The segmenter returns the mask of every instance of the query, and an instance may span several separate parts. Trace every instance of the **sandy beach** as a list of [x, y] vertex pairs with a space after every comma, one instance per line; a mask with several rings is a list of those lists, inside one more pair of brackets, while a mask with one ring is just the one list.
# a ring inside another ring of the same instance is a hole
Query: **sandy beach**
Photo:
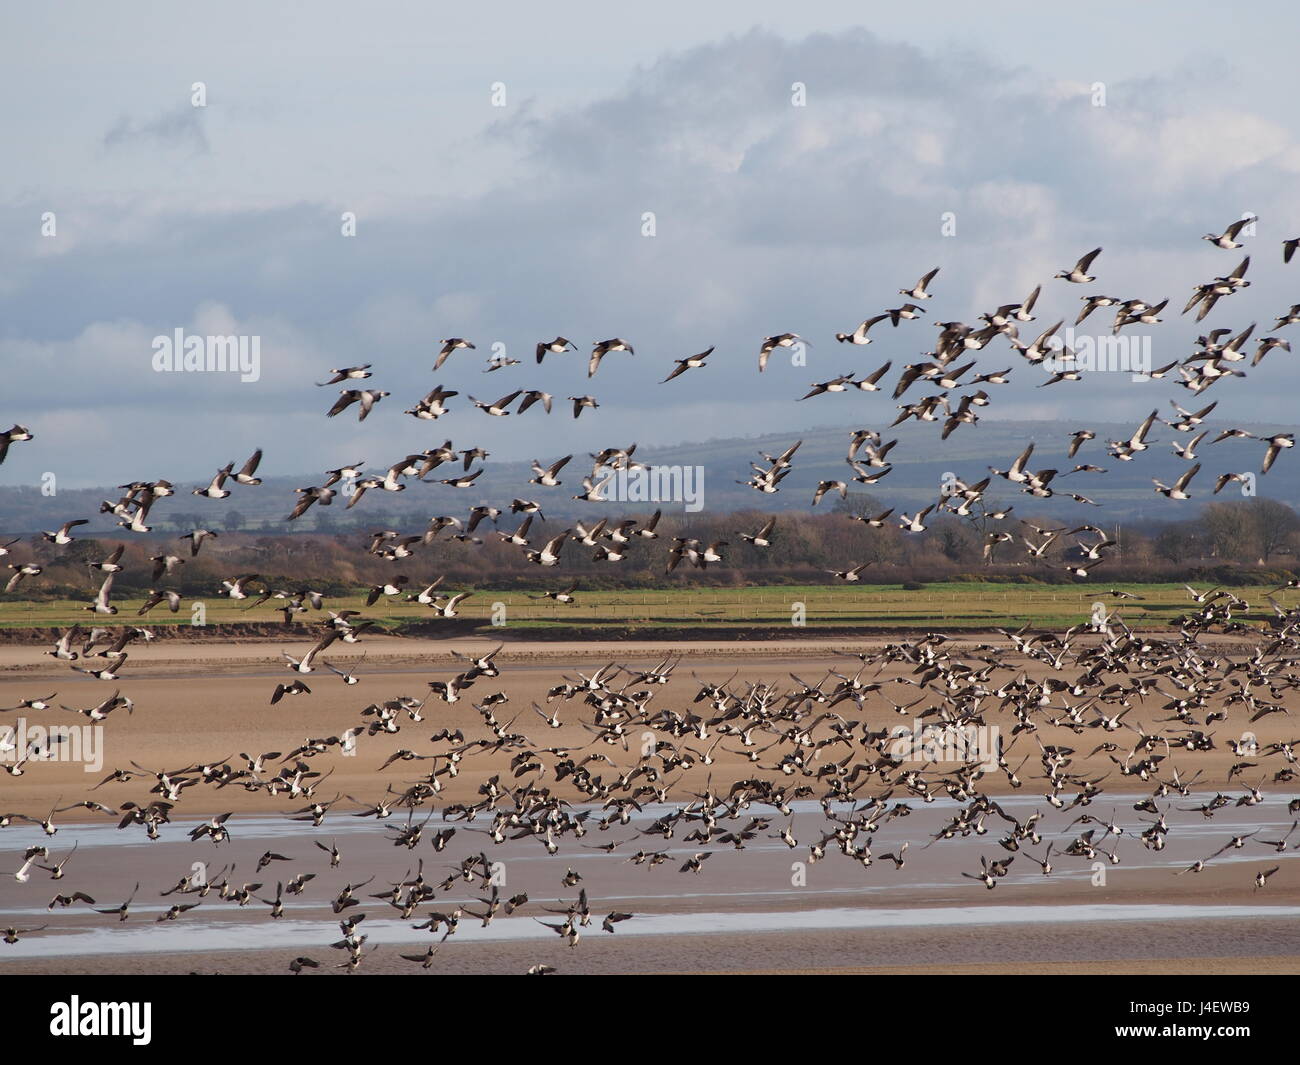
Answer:
[[[55, 815], [56, 835], [19, 821], [0, 832], [4, 860], [18, 869], [27, 847], [45, 845], [56, 860], [78, 845], [63, 882], [37, 871], [26, 884], [0, 878], [0, 920], [21, 928], [50, 927], [0, 951], [7, 972], [281, 972], [297, 954], [312, 956], [328, 971], [345, 959], [329, 946], [341, 933], [329, 902], [345, 884], [372, 879], [363, 897], [422, 872], [431, 883], [450, 876], [464, 857], [482, 852], [501, 867], [503, 897], [524, 890], [531, 901], [520, 913], [481, 924], [483, 885], [456, 880], [407, 921], [387, 901], [365, 898], [368, 972], [422, 971], [399, 955], [422, 952], [443, 937], [411, 928], [434, 910], [464, 907], [456, 933], [441, 945], [431, 972], [519, 972], [541, 961], [564, 972], [1168, 972], [1300, 972], [1300, 862], [1254, 843], [1192, 875], [1175, 875], [1235, 833], [1280, 839], [1295, 818], [1285, 807], [1292, 793], [1268, 789], [1262, 806], [1224, 809], [1210, 820], [1195, 809], [1216, 792], [1243, 794], [1226, 776], [1236, 758], [1226, 746], [1185, 760], [1202, 772], [1188, 798], [1161, 803], [1171, 828], [1168, 847], [1154, 852], [1136, 838], [1153, 818], [1132, 808], [1152, 787], [1118, 775], [1101, 730], [1038, 729], [1037, 741], [1071, 747], [1079, 774], [1105, 780], [1105, 793], [1091, 805], [1052, 810], [1034, 757], [1018, 790], [997, 772], [980, 784], [1018, 818], [1042, 811], [1042, 840], [1053, 844], [1051, 877], [1021, 855], [993, 892], [962, 876], [998, 849], [999, 826], [927, 845], [959, 807], [945, 795], [930, 803], [899, 791], [911, 812], [882, 824], [869, 843], [877, 859], [867, 866], [834, 850], [812, 863], [808, 847], [824, 832], [824, 813], [812, 799], [794, 799], [789, 816], [756, 802], [736, 818], [768, 818], [768, 827], [740, 849], [717, 846], [699, 874], [678, 872], [699, 845], [646, 832], [669, 807], [652, 804], [599, 828], [608, 811], [591, 806], [584, 838], [562, 838], [551, 855], [534, 839], [490, 843], [487, 818], [444, 820], [440, 810], [475, 800], [488, 777], [511, 781], [511, 752], [469, 753], [432, 803], [410, 814], [424, 836], [413, 850], [394, 843], [408, 811], [381, 820], [354, 815], [422, 776], [421, 761], [384, 762], [398, 750], [426, 750], [435, 732], [461, 729], [467, 741], [491, 735], [469, 697], [449, 706], [435, 698], [395, 735], [361, 736], [355, 757], [332, 751], [310, 761], [324, 775], [316, 799], [340, 797], [319, 829], [288, 818], [308, 800], [230, 785], [193, 787], [151, 843], [138, 825], [119, 831], [114, 818], [77, 811]], [[357, 664], [358, 685], [321, 670], [305, 677], [313, 692], [268, 705], [273, 686], [289, 678], [281, 652], [304, 649], [276, 641], [162, 643], [132, 648], [129, 673], [119, 682], [93, 680], [29, 647], [0, 647], [0, 707], [55, 693], [52, 704], [92, 706], [120, 686], [135, 701], [132, 714], [116, 710], [104, 725], [101, 769], [60, 762], [31, 763], [19, 777], [0, 777], [0, 809], [37, 817], [88, 797], [111, 805], [148, 801], [151, 776], [97, 786], [116, 767], [168, 771], [274, 751], [287, 754], [310, 737], [333, 737], [359, 722], [361, 707], [403, 695], [424, 698], [429, 680], [448, 679], [466, 667], [450, 651], [476, 657], [496, 647], [495, 641], [376, 638], [325, 656], [342, 671]], [[673, 657], [681, 663], [653, 705], [687, 708], [700, 683], [764, 681], [789, 689], [792, 673], [814, 686], [830, 669], [851, 677], [861, 664], [849, 654], [881, 647], [878, 639], [767, 644], [560, 644], [507, 640], [495, 660], [502, 673], [474, 689], [507, 694], [494, 713], [540, 744], [602, 753], [608, 774], [636, 767], [640, 751], [598, 742], [581, 699], [546, 701], [547, 688], [614, 662], [636, 671]], [[773, 777], [772, 759], [729, 739], [713, 748], [712, 762], [672, 775], [666, 797], [674, 803], [747, 776]], [[249, 905], [180, 895], [160, 897], [199, 861], [213, 880], [261, 884]], [[556, 922], [579, 888], [560, 881], [572, 869], [589, 895], [592, 923], [572, 949], [540, 921]], [[1082, 813], [1123, 827], [1093, 861], [1061, 852], [1088, 825], [1075, 822]], [[119, 905], [141, 883], [126, 924], [80, 905], [51, 914], [44, 907], [56, 889], [88, 891], [101, 908]], [[862, 710], [843, 702], [836, 710], [877, 729], [912, 722], [873, 695]], [[259, 900], [296, 873], [314, 877], [277, 922]], [[187, 832], [209, 815], [230, 812], [230, 841], [189, 843]], [[1004, 655], [990, 683], [1043, 668], [1024, 656]], [[1256, 726], [1260, 743], [1292, 738], [1287, 717], [1272, 714]], [[28, 724], [78, 723], [66, 710], [25, 711]], [[1157, 695], [1135, 716], [1146, 725], [1167, 716]], [[579, 805], [584, 798], [547, 772], [540, 782]], [[910, 666], [864, 670], [864, 682], [908, 675]], [[1258, 867], [1281, 865], [1265, 892], [1250, 883]], [[201, 903], [174, 922], [156, 919], [177, 901]], [[610, 935], [599, 928], [606, 912], [634, 913]], [[627, 861], [638, 850], [666, 854], [657, 868]], [[1012, 766], [1039, 748], [1023, 738], [1007, 754]], [[338, 847], [345, 860], [334, 870], [315, 841]], [[427, 841], [445, 827], [457, 832], [440, 854]], [[288, 858], [256, 873], [259, 857], [269, 851]], [[559, 715], [560, 728], [548, 728], [531, 704]], [[799, 843], [793, 849], [777, 837], [787, 826]], [[959, 657], [983, 637], [953, 643]], [[882, 856], [905, 852], [902, 869]]]

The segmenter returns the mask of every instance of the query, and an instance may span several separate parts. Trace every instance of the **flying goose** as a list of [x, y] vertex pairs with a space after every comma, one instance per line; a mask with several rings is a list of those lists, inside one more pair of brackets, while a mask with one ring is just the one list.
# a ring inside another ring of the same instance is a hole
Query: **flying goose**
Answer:
[[676, 366], [661, 383], [665, 383], [684, 373], [688, 370], [703, 367], [707, 358], [714, 350], [714, 346], [710, 346], [708, 349], [698, 354], [675, 360]]
[[445, 400], [460, 394], [457, 390], [443, 389], [440, 384], [431, 391], [412, 408], [404, 412], [422, 420], [435, 420], [447, 412], [448, 408], [445, 404]]
[[825, 382], [816, 382], [812, 383], [810, 391], [800, 399], [803, 400], [827, 393], [844, 392], [850, 388], [854, 373], [849, 373]]
[[892, 366], [892, 361], [887, 361], [882, 366], [866, 377], [852, 382], [852, 385], [863, 391], [871, 392], [879, 390], [878, 383], [889, 371]]
[[340, 390], [340, 397], [327, 413], [327, 417], [333, 417], [345, 410], [352, 404], [358, 404], [358, 421], [364, 421], [378, 402], [392, 393], [386, 391], [372, 390], [348, 390]]
[[237, 484], [248, 486], [256, 486], [262, 483], [261, 479], [255, 476], [255, 472], [262, 458], [263, 452], [259, 447], [238, 472], [234, 476]]
[[864, 569], [873, 563], [870, 561], [859, 564], [855, 564], [844, 570], [840, 571], [826, 571], [839, 580], [847, 582], [859, 582], [861, 573]]
[[868, 318], [858, 325], [852, 333], [835, 333], [836, 340], [842, 343], [850, 343], [856, 345], [866, 345], [872, 342], [868, 334], [869, 330], [880, 322], [890, 318], [889, 313], [883, 313]]
[[113, 615], [118, 612], [118, 608], [110, 604], [113, 583], [116, 577], [116, 573], [109, 573], [105, 578], [91, 606], [85, 607], [87, 611], [99, 614]]
[[1262, 465], [1261, 473], [1267, 473], [1275, 460], [1282, 450], [1293, 447], [1295, 443], [1294, 434], [1288, 433], [1281, 433], [1265, 439], [1268, 446]]
[[317, 387], [322, 387], [343, 382], [349, 380], [367, 379], [373, 375], [369, 372], [372, 364], [365, 364], [360, 366], [337, 369], [332, 369], [328, 371], [335, 376], [325, 382], [317, 382]]
[[594, 397], [588, 395], [579, 397], [574, 395], [566, 398], [573, 403], [573, 416], [575, 420], [579, 417], [583, 409], [587, 408], [594, 409], [598, 408], [599, 404]]
[[453, 352], [460, 349], [476, 349], [474, 344], [462, 338], [451, 338], [439, 342], [443, 345], [439, 352], [432, 372], [437, 372]]
[[69, 535], [70, 529], [89, 523], [89, 519], [76, 519], [64, 523], [57, 531], [53, 532], [44, 531], [40, 534], [45, 541], [61, 546], [65, 546], [74, 542], [74, 538]]
[[798, 343], [809, 343], [795, 333], [782, 333], [765, 338], [761, 346], [759, 356], [759, 367], [760, 373], [765, 370], [773, 350], [778, 346], [789, 348]]
[[100, 562], [88, 562], [87, 566], [105, 573], [113, 573], [120, 572], [124, 568], [119, 564], [126, 547], [119, 543], [106, 559]]
[[1236, 238], [1244, 226], [1258, 220], [1253, 216], [1248, 216], [1234, 222], [1221, 234], [1207, 233], [1201, 239], [1209, 241], [1219, 248], [1227, 250], [1232, 250], [1242, 247], [1242, 244], [1236, 242]]
[[827, 493], [833, 491], [838, 493], [842, 499], [847, 499], [847, 485], [845, 482], [836, 480], [821, 480], [818, 485], [812, 503], [815, 507]]
[[1186, 492], [1186, 488], [1191, 479], [1200, 471], [1201, 465], [1197, 463], [1178, 478], [1172, 487], [1164, 485], [1161, 481], [1153, 479], [1156, 492], [1172, 500], [1185, 500], [1191, 498]]
[[611, 352], [620, 352], [624, 351], [630, 354], [635, 354], [632, 346], [626, 341], [620, 338], [613, 339], [597, 342], [594, 346], [588, 362], [588, 378], [593, 377], [603, 358]]
[[907, 532], [915, 533], [924, 532], [926, 527], [923, 523], [926, 516], [935, 509], [935, 504], [931, 504], [911, 517], [903, 513], [900, 517], [900, 529]]
[[146, 599], [137, 612], [137, 616], [142, 616], [165, 601], [168, 605], [168, 609], [173, 613], [177, 613], [181, 603], [181, 596], [176, 592], [169, 589], [150, 589]]
[[11, 443], [30, 440], [34, 438], [32, 433], [24, 426], [16, 424], [9, 429], [0, 433], [0, 464], [5, 460]]
[[508, 408], [523, 392], [523, 390], [515, 390], [514, 392], [502, 397], [494, 403], [489, 403], [477, 400], [471, 394], [467, 397], [476, 407], [491, 416], [497, 417], [506, 416], [511, 413]]
[[524, 553], [528, 561], [537, 564], [550, 567], [558, 564], [560, 560], [560, 553], [572, 530], [568, 528], [556, 536], [547, 541], [540, 550], [528, 550]]
[[1146, 437], [1158, 415], [1158, 410], [1153, 410], [1133, 434], [1128, 441], [1108, 441], [1111, 455], [1123, 461], [1131, 461], [1135, 453], [1147, 450], [1150, 446], [1146, 441]]
[[899, 293], [914, 299], [922, 300], [931, 298], [931, 294], [927, 291], [927, 287], [938, 273], [940, 268], [935, 268], [921, 278], [913, 288], [909, 289], [900, 289]]
[[560, 354], [570, 350], [577, 351], [576, 347], [570, 340], [558, 335], [552, 342], [539, 342], [536, 346], [536, 361], [540, 366], [546, 354]]
[[569, 604], [573, 603], [577, 600], [573, 594], [577, 587], [577, 583], [573, 583], [566, 589], [555, 591], [543, 591], [541, 595], [528, 597], [532, 599], [541, 599], [548, 598], [558, 603]]
[[214, 499], [228, 498], [231, 494], [230, 490], [223, 488], [224, 483], [233, 474], [233, 461], [224, 467], [218, 470], [207, 487], [202, 489], [194, 489], [192, 494]]
[[915, 320], [925, 313], [924, 309], [918, 305], [910, 302], [896, 308], [891, 308], [886, 311], [891, 320], [891, 324], [896, 328], [901, 320]]
[[547, 414], [551, 413], [553, 396], [546, 392], [539, 390], [528, 390], [523, 392], [523, 398], [515, 413], [522, 415], [533, 405], [540, 402]]
[[1112, 297], [1102, 295], [1090, 296], [1080, 297], [1084, 303], [1073, 325], [1078, 326], [1095, 311], [1100, 308], [1106, 308], [1117, 305], [1120, 301]]
[[743, 540], [757, 547], [771, 547], [771, 535], [777, 523], [777, 517], [770, 517], [755, 534], [740, 534]]
[[1099, 247], [1082, 256], [1070, 271], [1063, 271], [1056, 274], [1055, 278], [1064, 279], [1073, 283], [1090, 283], [1096, 279], [1087, 273], [1096, 257], [1100, 254], [1103, 248]]

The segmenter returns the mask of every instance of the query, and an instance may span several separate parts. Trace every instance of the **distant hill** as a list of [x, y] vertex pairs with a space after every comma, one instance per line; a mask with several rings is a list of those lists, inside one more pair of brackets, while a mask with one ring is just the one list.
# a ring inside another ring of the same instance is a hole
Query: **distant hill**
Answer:
[[[936, 500], [946, 473], [974, 483], [988, 474], [988, 466], [1006, 469], [1029, 442], [1036, 443], [1030, 467], [1059, 469], [1054, 486], [1090, 497], [1104, 506], [1092, 507], [1061, 497], [1038, 501], [995, 477], [987, 493], [991, 502], [1014, 506], [1018, 515], [1068, 518], [1108, 524], [1190, 517], [1209, 500], [1219, 472], [1259, 471], [1265, 445], [1255, 440], [1228, 440], [1212, 446], [1213, 432], [1197, 449], [1203, 469], [1189, 487], [1193, 500], [1171, 504], [1153, 490], [1152, 477], [1171, 484], [1188, 466], [1170, 451], [1170, 440], [1191, 438], [1160, 425], [1151, 433], [1152, 448], [1129, 462], [1114, 461], [1106, 454], [1104, 440], [1130, 436], [1134, 424], [1092, 424], [1097, 436], [1071, 460], [1066, 453], [1071, 425], [1045, 421], [985, 421], [960, 428], [940, 445], [940, 424], [908, 424], [883, 432], [884, 440], [898, 439], [893, 470], [875, 486], [850, 485], [881, 506], [908, 510]], [[259, 487], [230, 486], [234, 495], [223, 501], [192, 496], [192, 484], [177, 484], [177, 495], [158, 501], [149, 520], [161, 533], [201, 527], [273, 532], [326, 531], [387, 526], [420, 527], [437, 513], [461, 516], [474, 504], [488, 504], [506, 509], [514, 497], [538, 500], [548, 518], [595, 517], [616, 513], [683, 512], [683, 502], [596, 503], [572, 500], [592, 463], [579, 454], [561, 473], [561, 487], [544, 488], [531, 484], [528, 463], [488, 461], [474, 486], [462, 489], [410, 482], [400, 494], [372, 490], [350, 511], [341, 497], [329, 508], [315, 507], [294, 524], [283, 521], [295, 502], [294, 488], [322, 483], [321, 473], [270, 477]], [[703, 468], [702, 507], [706, 512], [808, 510], [819, 479], [849, 479], [853, 472], [844, 462], [852, 424], [841, 428], [717, 440], [673, 446], [638, 448], [634, 458], [656, 466]], [[62, 489], [52, 498], [32, 486], [0, 488], [0, 533], [11, 537], [53, 528], [74, 517], [92, 518], [87, 534], [114, 532], [114, 518], [99, 514], [100, 502], [119, 498], [119, 488]], [[764, 495], [740, 484], [761, 452], [777, 454], [802, 437], [803, 443], [793, 459], [794, 470], [775, 495]], [[1258, 495], [1294, 506], [1300, 505], [1300, 453], [1283, 454], [1268, 475], [1256, 477]], [[1260, 436], [1291, 430], [1286, 425], [1239, 425]], [[1082, 462], [1104, 467], [1108, 473], [1063, 475]], [[464, 471], [460, 463], [439, 467], [429, 478], [456, 477]], [[1241, 499], [1239, 486], [1229, 485], [1217, 499]], [[838, 497], [827, 497], [819, 509], [830, 509]]]

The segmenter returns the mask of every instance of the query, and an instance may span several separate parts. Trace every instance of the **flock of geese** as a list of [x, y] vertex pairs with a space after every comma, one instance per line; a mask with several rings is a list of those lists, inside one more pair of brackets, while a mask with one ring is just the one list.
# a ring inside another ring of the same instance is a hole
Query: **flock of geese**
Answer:
[[[1297, 740], [1253, 746], [1224, 736], [1237, 724], [1283, 714], [1299, 682], [1300, 612], [1274, 600], [1267, 632], [1242, 621], [1251, 605], [1227, 590], [1190, 591], [1190, 607], [1166, 637], [1133, 632], [1116, 609], [1057, 634], [1025, 628], [961, 651], [940, 632], [858, 653], [815, 680], [696, 682], [673, 705], [663, 695], [678, 678], [673, 658], [649, 669], [611, 662], [590, 675], [563, 676], [530, 711], [510, 711], [496, 650], [469, 657], [453, 676], [428, 682], [426, 694], [369, 702], [339, 734], [307, 738], [296, 749], [227, 756], [175, 768], [117, 767], [93, 788], [134, 794], [111, 803], [90, 796], [40, 816], [0, 813], [0, 828], [23, 822], [39, 826], [49, 842], [26, 850], [15, 879], [25, 885], [40, 871], [59, 881], [76, 871], [75, 852], [57, 853], [55, 816], [75, 810], [160, 839], [182, 808], [221, 809], [221, 790], [234, 786], [283, 804], [285, 817], [328, 835], [330, 822], [348, 815], [383, 821], [394, 846], [443, 854], [472, 830], [493, 843], [530, 839], [552, 856], [593, 834], [612, 837], [598, 848], [649, 868], [668, 863], [701, 877], [715, 851], [771, 838], [817, 862], [838, 851], [845, 860], [903, 870], [908, 845], [873, 854], [872, 834], [922, 803], [951, 799], [952, 817], [924, 846], [987, 835], [991, 852], [963, 876], [994, 890], [1019, 856], [1047, 876], [1067, 862], [1120, 861], [1120, 843], [1161, 851], [1172, 833], [1171, 806], [1196, 801], [1197, 757], [1229, 747], [1236, 759], [1216, 794], [1192, 808], [1211, 820], [1218, 810], [1261, 807], [1265, 788], [1295, 785]], [[487, 925], [498, 915], [532, 914], [572, 948], [594, 921], [608, 934], [634, 915], [594, 905], [574, 867], [559, 882], [573, 897], [556, 908], [538, 908], [524, 892], [503, 899], [486, 849], [475, 845], [442, 876], [425, 877], [424, 863], [379, 894], [359, 895], [374, 874], [320, 890], [345, 861], [335, 841], [315, 840], [328, 868], [268, 850], [249, 880], [229, 869], [164, 885], [158, 897], [181, 897], [155, 919], [172, 923], [210, 906], [262, 907], [269, 920], [283, 919], [290, 900], [312, 895], [340, 918], [339, 968], [354, 972], [369, 954], [360, 907], [393, 910], [440, 939], [406, 960], [426, 970], [466, 917]], [[1012, 369], [975, 373], [977, 354], [1000, 338], [1031, 370], [1051, 360], [1050, 385], [1084, 379], [1058, 338], [1064, 317], [1023, 344], [1018, 327], [1034, 320], [1044, 286], [980, 316], [981, 327], [943, 320], [924, 360], [904, 366], [891, 391], [896, 402], [918, 386], [931, 394], [898, 405], [895, 421], [942, 422], [941, 439], [976, 423]], [[545, 496], [571, 477], [572, 454], [533, 461], [530, 497], [432, 518], [423, 531], [375, 531], [366, 551], [396, 564], [442, 537], [477, 544], [486, 529], [538, 567], [558, 568], [575, 545], [612, 564], [656, 538], [659, 516], [578, 522], [558, 533], [538, 534]], [[1066, 471], [1033, 468], [1032, 443], [1004, 468], [946, 486], [937, 500], [914, 513], [865, 515], [852, 520], [920, 535], [936, 512], [987, 519], [986, 559], [1005, 547], [1039, 559], [1068, 542], [1070, 574], [1086, 579], [1115, 546], [1094, 523], [1007, 526], [1013, 509], [984, 498], [994, 478], [1031, 496], [1100, 504], [1060, 485], [1066, 476], [1106, 473], [1090, 461]], [[376, 623], [354, 610], [331, 610], [319, 591], [277, 588], [252, 572], [226, 578], [220, 594], [253, 605], [275, 600], [286, 621], [317, 612], [316, 641], [300, 655], [283, 654], [292, 680], [276, 685], [269, 702], [312, 694], [305, 678], [325, 672], [351, 687], [363, 678], [325, 660], [334, 645], [362, 643]], [[472, 490], [488, 451], [447, 442], [373, 472], [361, 461], [327, 471], [320, 483], [298, 488], [288, 522], [343, 495], [351, 509], [369, 492], [400, 492], [419, 482]], [[1110, 460], [1131, 462], [1154, 447], [1158, 423], [1177, 434], [1172, 449], [1189, 467], [1173, 484], [1153, 483], [1169, 501], [1189, 500], [1204, 442], [1254, 441], [1263, 475], [1295, 439], [1208, 424], [1218, 400], [1152, 411], [1127, 439], [1102, 442]], [[1263, 337], [1248, 351], [1255, 325], [1210, 330], [1186, 358], [1152, 372], [1199, 395], [1290, 344], [1278, 336]], [[481, 727], [410, 738], [384, 762], [372, 797], [329, 793], [333, 760], [379, 738], [414, 732], [434, 709], [466, 700]], [[1006, 725], [993, 763], [922, 764], [897, 756], [888, 720], [914, 718], [944, 737], [975, 726]], [[129, 625], [66, 629], [46, 654], [99, 681], [118, 681], [134, 642], [154, 639], [150, 629]], [[810, 505], [888, 476], [896, 443], [874, 428], [851, 433], [845, 479], [820, 480]], [[869, 346], [881, 329], [918, 329], [940, 271], [934, 268], [901, 293], [908, 300], [835, 337], [842, 345]], [[179, 609], [183, 598], [165, 584], [218, 533], [200, 527], [151, 558], [153, 587], [136, 614]], [[148, 534], [151, 509], [178, 489], [162, 479], [129, 482], [100, 508], [129, 533]], [[448, 619], [470, 594], [396, 575], [369, 589], [367, 603], [400, 596]], [[370, 386], [371, 365], [336, 368], [320, 386], [343, 385], [329, 418], [354, 408], [363, 422], [390, 393]], [[643, 467], [634, 444], [596, 450], [574, 499], [601, 503], [615, 474]], [[1103, 308], [1114, 309], [1113, 331], [1156, 324], [1168, 302], [1086, 294], [1075, 324]], [[31, 697], [0, 712], [75, 714], [97, 724], [136, 704], [119, 690], [84, 707]], [[1248, 285], [1249, 255], [1229, 273], [1197, 285], [1184, 310], [1200, 319]], [[1237, 834], [1181, 872], [1200, 873], [1225, 855], [1294, 852], [1296, 823], [1277, 840]], [[218, 501], [260, 485], [260, 448], [238, 469], [229, 461], [192, 495]], [[464, 397], [488, 418], [552, 412], [555, 396], [539, 389], [514, 389], [493, 402]], [[742, 483], [768, 496], [781, 490], [801, 445], [798, 440], [776, 455], [763, 453]], [[727, 543], [672, 537], [665, 569], [725, 564]], [[889, 361], [860, 377], [856, 371], [813, 384], [803, 401], [834, 393], [888, 391]], [[123, 545], [88, 563], [100, 584], [86, 612], [112, 617]], [[59, 890], [48, 910], [85, 906], [118, 923], [131, 919], [140, 884], [123, 902], [103, 906], [85, 890]], [[1145, 793], [1127, 818], [1091, 814], [1107, 780]], [[238, 833], [238, 818], [227, 813], [202, 820], [187, 833], [195, 847], [220, 847]], [[442, 418], [460, 392], [439, 385], [405, 412], [423, 421]], [[1043, 806], [1018, 817], [989, 792], [1040, 787]], [[1091, 285], [1100, 271], [1098, 247], [1055, 276], [1068, 285]], [[573, 745], [537, 740], [518, 723], [536, 717], [546, 731], [577, 725], [586, 738]], [[444, 784], [463, 773], [480, 782], [475, 800], [439, 806]], [[618, 337], [593, 345], [586, 365], [592, 379], [608, 355], [636, 355], [631, 343]], [[767, 336], [758, 349], [760, 374], [776, 351], [809, 342], [788, 331]], [[41, 533], [42, 551], [65, 551], [86, 518]], [[35, 586], [42, 563], [12, 561], [5, 591]], [[711, 348], [676, 361], [663, 383], [708, 370]], [[536, 366], [579, 351], [566, 337], [536, 344]], [[712, 769], [720, 753], [744, 765], [743, 776], [715, 787]], [[775, 516], [741, 537], [764, 550], [780, 536]], [[443, 340], [433, 370], [476, 347], [463, 337]], [[1220, 250], [1237, 250], [1244, 221], [1204, 238]], [[815, 830], [794, 832], [797, 800], [816, 800]], [[16, 424], [0, 436], [0, 461], [34, 434]], [[1070, 431], [1068, 457], [1099, 446], [1094, 430]], [[41, 768], [39, 753], [0, 764], [11, 778]], [[578, 585], [568, 581], [535, 597], [572, 604]], [[859, 582], [867, 564], [847, 559], [831, 580]], [[1077, 762], [1102, 754], [1114, 768], [1098, 776], [1084, 775]], [[1281, 864], [1250, 870], [1254, 891], [1265, 889]], [[466, 886], [477, 891], [477, 906], [439, 901]], [[600, 403], [585, 395], [568, 397], [574, 419]], [[298, 955], [287, 966], [294, 974], [321, 967], [321, 960]], [[638, 759], [630, 743], [648, 730], [656, 742]], [[1216, 472], [1216, 493], [1249, 471]], [[1278, 317], [1277, 329], [1300, 322], [1299, 304]], [[633, 825], [633, 816], [655, 803], [668, 811]], [[1213, 638], [1226, 634], [1250, 643], [1244, 654]], [[6, 944], [44, 928], [1, 929]], [[517, 364], [498, 355], [484, 373]]]

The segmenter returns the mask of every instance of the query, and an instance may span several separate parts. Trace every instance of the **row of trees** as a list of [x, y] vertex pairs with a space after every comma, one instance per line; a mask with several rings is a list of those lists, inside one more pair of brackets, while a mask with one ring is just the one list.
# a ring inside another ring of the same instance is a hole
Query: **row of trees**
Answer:
[[[528, 563], [521, 548], [501, 542], [488, 522], [475, 531], [482, 544], [457, 543], [445, 532], [430, 545], [415, 545], [415, 557], [391, 562], [366, 553], [370, 533], [272, 535], [225, 531], [205, 544], [197, 559], [175, 535], [82, 540], [61, 549], [36, 538], [13, 548], [6, 562], [38, 561], [44, 572], [23, 581], [9, 599], [84, 596], [103, 578], [87, 564], [107, 556], [113, 543], [126, 543], [115, 593], [126, 598], [154, 586], [171, 587], [185, 595], [212, 595], [226, 577], [256, 572], [275, 587], [289, 590], [310, 587], [333, 595], [405, 574], [414, 586], [442, 574], [455, 584], [553, 587], [576, 577], [585, 587], [830, 582], [830, 572], [869, 562], [862, 579], [887, 583], [965, 578], [1072, 581], [1066, 565], [1082, 557], [1079, 544], [1097, 541], [1096, 534], [1061, 535], [1037, 559], [1029, 556], [1025, 541], [1039, 546], [1044, 538], [1017, 520], [930, 514], [925, 534], [902, 533], [893, 517], [879, 530], [852, 519], [853, 512], [877, 514], [882, 509], [866, 496], [851, 496], [838, 513], [781, 515], [768, 549], [744, 543], [741, 533], [755, 534], [768, 518], [763, 512], [662, 516], [656, 540], [634, 538], [622, 563], [595, 561], [592, 548], [571, 540], [564, 546], [561, 566], [547, 569]], [[1095, 576], [1115, 581], [1189, 579], [1213, 570], [1216, 580], [1273, 566], [1275, 574], [1290, 572], [1300, 551], [1300, 519], [1291, 508], [1268, 499], [1207, 505], [1195, 518], [1174, 523], [1106, 529], [1106, 536], [1118, 541]], [[670, 574], [666, 566], [674, 536], [721, 544], [724, 561], [700, 570], [684, 561]], [[155, 583], [150, 555], [179, 555], [185, 562]], [[537, 545], [566, 526], [535, 519], [528, 537]], [[988, 531], [1011, 533], [1014, 539], [984, 553]], [[500, 529], [514, 529], [520, 517], [502, 517]]]

